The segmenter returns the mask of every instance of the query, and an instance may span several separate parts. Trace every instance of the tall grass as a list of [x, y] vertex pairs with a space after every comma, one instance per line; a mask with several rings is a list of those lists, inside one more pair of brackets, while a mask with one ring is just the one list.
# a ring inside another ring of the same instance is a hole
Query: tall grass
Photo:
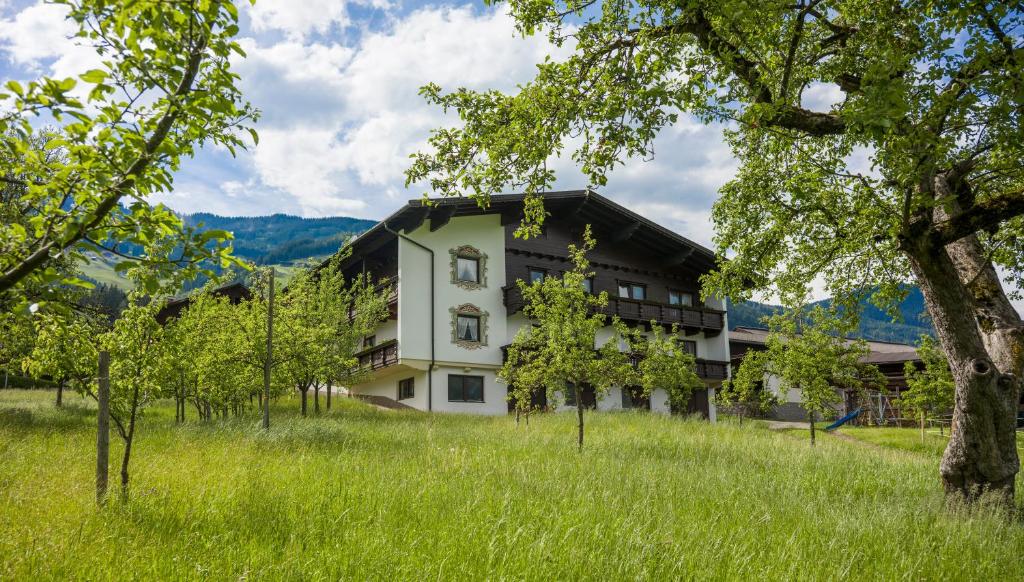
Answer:
[[341, 398], [331, 413], [305, 420], [295, 415], [296, 402], [282, 402], [273, 412], [273, 429], [263, 434], [257, 417], [174, 426], [170, 406], [153, 409], [144, 417], [133, 458], [133, 491], [125, 503], [115, 497], [103, 510], [93, 504], [95, 421], [93, 411], [73, 398], [65, 410], [54, 410], [49, 393], [0, 392], [0, 579], [266, 578], [277, 579], [664, 579], [668, 578], [873, 579], [1019, 579], [1024, 577], [1024, 526], [988, 511], [954, 514], [944, 509], [935, 458], [823, 438], [813, 451], [803, 440], [751, 426], [717, 425], [639, 413], [593, 413], [588, 419], [587, 443], [582, 453], [575, 452], [573, 415], [543, 415], [518, 428], [511, 419], [384, 412]]

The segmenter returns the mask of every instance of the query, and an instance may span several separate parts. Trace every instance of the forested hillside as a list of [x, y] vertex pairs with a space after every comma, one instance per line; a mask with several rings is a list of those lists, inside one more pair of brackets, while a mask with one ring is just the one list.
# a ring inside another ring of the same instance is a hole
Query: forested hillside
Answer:
[[345, 217], [307, 218], [281, 214], [253, 217], [227, 217], [205, 213], [181, 216], [188, 225], [201, 225], [208, 229], [226, 230], [234, 233], [234, 255], [262, 264], [284, 263], [316, 256], [328, 255], [338, 250], [346, 238], [364, 231], [373, 225], [376, 221]]
[[[906, 298], [899, 306], [902, 322], [894, 322], [885, 312], [865, 301], [862, 305], [863, 310], [858, 333], [864, 339], [912, 344], [916, 344], [922, 334], [934, 335], [933, 329], [927, 317], [923, 297], [919, 289], [912, 286]], [[761, 319], [781, 311], [783, 307], [750, 301], [729, 305], [729, 329], [739, 327], [766, 327]], [[826, 299], [816, 303], [825, 306], [830, 305], [830, 300]]]

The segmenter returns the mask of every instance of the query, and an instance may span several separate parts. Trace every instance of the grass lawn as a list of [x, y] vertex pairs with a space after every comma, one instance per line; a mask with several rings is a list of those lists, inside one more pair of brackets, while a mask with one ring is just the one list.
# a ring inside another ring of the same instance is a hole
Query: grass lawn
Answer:
[[[716, 425], [640, 413], [589, 413], [586, 450], [575, 452], [573, 414], [543, 415], [517, 428], [512, 419], [385, 412], [340, 398], [330, 414], [299, 419], [295, 399], [278, 403], [269, 435], [260, 431], [256, 418], [173, 425], [173, 405], [151, 408], [141, 425], [132, 466], [133, 489], [127, 502], [114, 497], [104, 510], [93, 506], [95, 424], [94, 411], [73, 395], [63, 411], [53, 408], [51, 392], [0, 391], [0, 579], [262, 578], [279, 579], [747, 579], [1024, 579], [1024, 526], [985, 511], [952, 513], [944, 509], [935, 456], [871, 447], [824, 436], [813, 450], [802, 440], [756, 426]], [[115, 483], [121, 445], [114, 436], [111, 481]]]

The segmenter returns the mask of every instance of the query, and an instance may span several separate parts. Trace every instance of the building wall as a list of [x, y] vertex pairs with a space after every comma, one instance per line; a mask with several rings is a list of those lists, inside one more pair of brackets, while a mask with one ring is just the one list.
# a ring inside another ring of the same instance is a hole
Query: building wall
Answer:
[[[502, 357], [500, 347], [507, 342], [506, 318], [502, 291], [505, 281], [504, 232], [498, 215], [454, 217], [443, 227], [431, 233], [428, 220], [407, 236], [434, 251], [435, 284], [434, 297], [435, 319], [433, 333], [435, 340], [435, 359], [440, 362], [500, 365]], [[430, 359], [429, 308], [429, 254], [403, 239], [399, 247], [399, 338], [401, 358]], [[452, 343], [451, 309], [469, 303], [487, 313], [487, 345], [473, 350]], [[486, 254], [486, 287], [478, 289], [466, 289], [451, 283], [451, 256], [449, 251], [464, 245], [470, 245]]]

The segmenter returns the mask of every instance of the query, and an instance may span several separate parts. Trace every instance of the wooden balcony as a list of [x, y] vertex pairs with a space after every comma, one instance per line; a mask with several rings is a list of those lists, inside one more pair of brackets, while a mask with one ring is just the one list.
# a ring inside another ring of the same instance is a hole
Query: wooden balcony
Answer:
[[[697, 358], [695, 364], [695, 371], [698, 377], [704, 380], [714, 381], [717, 380], [725, 380], [728, 376], [729, 362]], [[503, 362], [507, 361], [509, 344], [501, 346]], [[640, 356], [632, 355], [631, 360], [633, 366], [638, 365]]]
[[728, 376], [729, 363], [724, 361], [707, 360], [699, 359], [696, 362], [696, 373], [701, 379], [708, 380], [725, 380]]
[[[387, 282], [376, 287], [379, 293], [387, 292], [387, 303], [389, 314], [389, 319], [397, 319], [398, 315], [398, 282], [397, 278], [392, 278]], [[350, 306], [348, 316], [350, 322], [354, 320], [357, 312], [354, 306]]]
[[[676, 324], [684, 333], [692, 334], [703, 331], [707, 337], [717, 336], [724, 329], [725, 319], [725, 311], [707, 308], [672, 305], [650, 301], [642, 301], [608, 295], [608, 304], [602, 311], [609, 316], [616, 315], [622, 320], [633, 323], [643, 323], [654, 321], [659, 324], [669, 326]], [[517, 285], [503, 287], [504, 303], [509, 314], [520, 311], [524, 306], [523, 294]]]
[[360, 368], [376, 370], [397, 364], [398, 360], [398, 343], [397, 339], [391, 339], [374, 346], [367, 348], [356, 354]]

